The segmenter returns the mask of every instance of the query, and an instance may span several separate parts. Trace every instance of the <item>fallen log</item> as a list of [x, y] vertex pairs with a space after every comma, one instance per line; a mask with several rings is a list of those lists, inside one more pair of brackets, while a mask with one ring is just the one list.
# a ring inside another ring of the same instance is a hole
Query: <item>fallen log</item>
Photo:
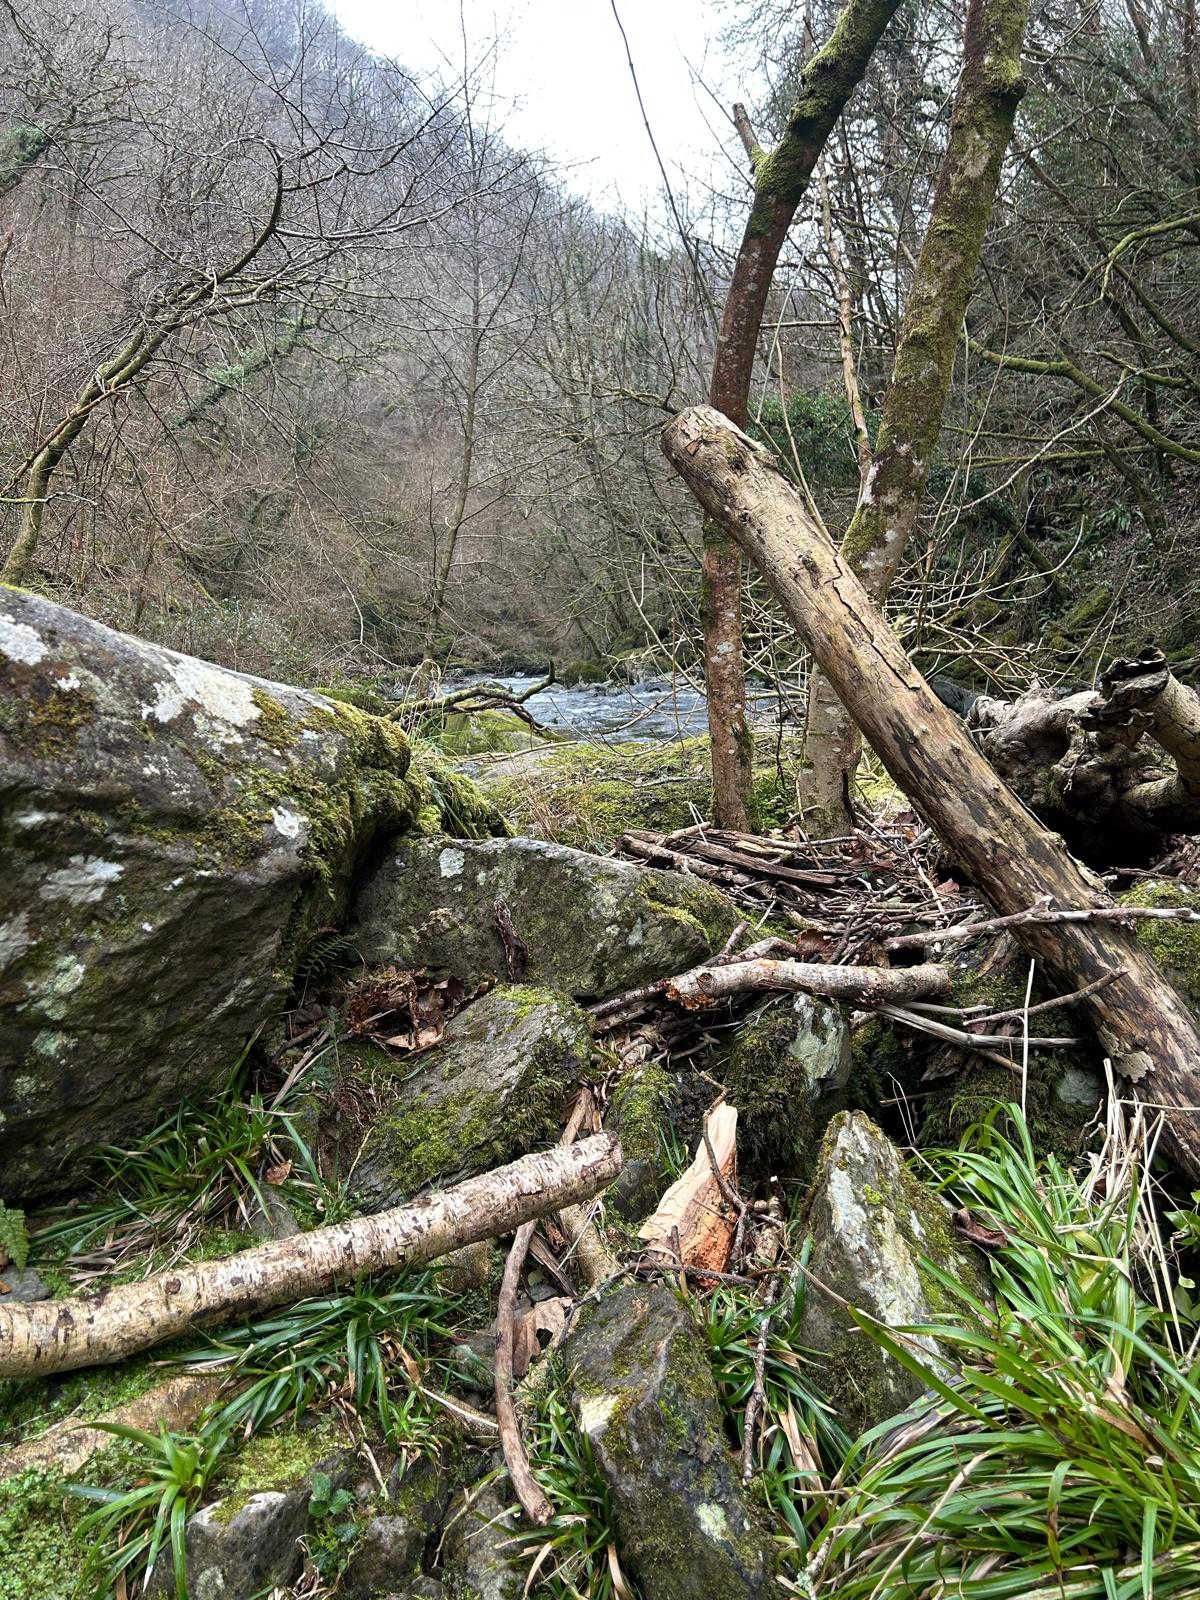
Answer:
[[[1003, 783], [959, 721], [939, 700], [909, 659], [861, 583], [766, 452], [710, 407], [692, 407], [669, 422], [663, 432], [663, 450], [708, 515], [722, 524], [753, 559], [848, 711], [898, 785], [925, 817], [951, 854], [1002, 915], [1020, 913], [1046, 900], [1065, 910], [1108, 903], [1098, 882], [1071, 857], [1062, 840], [1041, 824]], [[1083, 923], [1018, 922], [1013, 930], [1022, 947], [1072, 990], [1085, 988], [1112, 971], [1118, 975], [1080, 1000], [1116, 1069], [1132, 1081], [1148, 1078], [1149, 1095], [1164, 1108], [1166, 1144], [1191, 1176], [1200, 1176], [1200, 1036], [1196, 1020], [1151, 957], [1121, 925], [1093, 919]]]
[[88, 1295], [0, 1308], [0, 1377], [28, 1377], [115, 1362], [191, 1330], [194, 1326], [285, 1304], [366, 1272], [424, 1263], [475, 1241], [504, 1234], [548, 1212], [593, 1197], [617, 1175], [623, 1162], [618, 1140], [606, 1134], [532, 1155], [448, 1189], [420, 1196], [407, 1205], [257, 1246], [226, 1258], [176, 1267], [147, 1279]]

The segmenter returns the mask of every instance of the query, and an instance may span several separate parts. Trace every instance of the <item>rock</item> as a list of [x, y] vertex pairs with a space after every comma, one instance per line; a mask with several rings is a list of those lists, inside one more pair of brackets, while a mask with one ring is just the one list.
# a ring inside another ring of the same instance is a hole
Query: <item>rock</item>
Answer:
[[0, 1305], [37, 1302], [50, 1298], [51, 1291], [37, 1272], [32, 1267], [19, 1271], [10, 1265], [0, 1269]]
[[587, 1016], [566, 996], [528, 987], [504, 987], [492, 991], [448, 1023], [442, 1042], [418, 1060], [418, 1072], [403, 1079], [367, 1135], [352, 1176], [355, 1203], [368, 1210], [399, 1203], [423, 1186], [500, 1165], [557, 1140], [568, 1089], [587, 1073], [591, 1042]]
[[571, 1377], [573, 1407], [609, 1486], [620, 1558], [646, 1600], [735, 1600], [776, 1594], [771, 1543], [751, 1512], [726, 1442], [717, 1390], [703, 1345], [684, 1307], [664, 1284], [624, 1281], [586, 1304], [563, 1349], [562, 1362]]
[[251, 1198], [248, 1208], [249, 1231], [258, 1239], [265, 1240], [295, 1237], [301, 1230], [293, 1208], [277, 1188], [263, 1181], [260, 1186], [261, 1202], [257, 1195]]
[[39, 597], [6, 588], [0, 599], [0, 826], [5, 852], [4, 904], [0, 916], [0, 1176], [0, 1197], [53, 1192], [72, 1157], [90, 1145], [135, 1137], [184, 1096], [201, 1096], [223, 1079], [251, 1036], [281, 1003], [311, 931], [337, 918], [362, 853], [382, 837], [411, 829], [481, 831], [502, 826], [471, 785], [445, 771], [420, 771], [395, 726], [313, 693], [238, 674], [118, 633]]
[[[474, 982], [486, 973], [501, 978], [514, 974], [582, 998], [604, 997], [692, 966], [721, 946], [739, 920], [735, 907], [716, 889], [682, 876], [531, 839], [500, 839], [470, 843], [404, 840], [380, 867], [359, 898], [354, 936], [357, 948], [369, 964], [429, 968]], [[525, 954], [524, 971], [512, 974], [497, 922], [496, 902], [503, 902]]]
[[446, 1587], [456, 1600], [522, 1600], [528, 1565], [515, 1553], [520, 1542], [519, 1514], [514, 1504], [501, 1496], [508, 1479], [502, 1474], [467, 1488], [453, 1508], [447, 1526], [445, 1572]]
[[[809, 1268], [812, 1278], [888, 1327], [924, 1322], [940, 1311], [962, 1313], [921, 1262], [927, 1257], [981, 1300], [991, 1300], [990, 1279], [982, 1255], [955, 1237], [948, 1207], [908, 1171], [896, 1147], [864, 1113], [843, 1111], [829, 1125], [806, 1203], [806, 1221], [813, 1240]], [[861, 1332], [842, 1308], [810, 1282], [798, 1335], [800, 1342], [828, 1357], [821, 1372], [827, 1396], [852, 1435], [901, 1411], [921, 1393], [922, 1383]], [[922, 1335], [914, 1338], [936, 1364], [943, 1354], [934, 1337]]]
[[[1131, 924], [1139, 943], [1145, 946], [1194, 1010], [1200, 1015], [1200, 923], [1177, 920], [1140, 919]], [[1120, 905], [1147, 908], [1178, 908], [1200, 913], [1200, 889], [1174, 880], [1145, 880], [1118, 897]]]
[[452, 1481], [439, 1468], [427, 1463], [416, 1467], [406, 1476], [394, 1473], [388, 1482], [389, 1498], [385, 1510], [370, 1519], [360, 1534], [340, 1582], [339, 1591], [351, 1600], [375, 1600], [376, 1596], [404, 1588], [405, 1584], [419, 1577], [420, 1560], [431, 1532], [440, 1525], [451, 1496]]
[[450, 1600], [448, 1592], [440, 1581], [430, 1576], [424, 1575], [415, 1579], [412, 1583], [396, 1594], [388, 1597], [388, 1600]]
[[739, 1109], [738, 1145], [740, 1171], [749, 1174], [778, 1177], [786, 1182], [808, 1183], [824, 1129], [836, 1111], [844, 1109], [851, 1067], [850, 1032], [838, 1007], [807, 995], [799, 994], [767, 1005], [738, 1027], [722, 1077], [730, 1103]]
[[[299, 1542], [307, 1529], [315, 1475], [322, 1472], [335, 1488], [347, 1485], [354, 1476], [354, 1456], [348, 1452], [328, 1453], [329, 1438], [315, 1431], [266, 1435], [251, 1442], [236, 1460], [228, 1493], [190, 1516], [186, 1526], [187, 1578], [190, 1600], [245, 1600], [289, 1583], [300, 1570], [303, 1553]], [[175, 1600], [175, 1581], [170, 1547], [161, 1552], [146, 1587], [146, 1600]]]
[[[266, 1490], [253, 1495], [231, 1512], [222, 1500], [200, 1510], [188, 1520], [186, 1532], [188, 1592], [196, 1600], [223, 1600], [259, 1594], [289, 1583], [299, 1570], [303, 1556], [299, 1543], [307, 1524], [308, 1492], [298, 1490], [287, 1493]], [[169, 1551], [158, 1560], [146, 1592], [148, 1600], [174, 1600], [175, 1586]]]

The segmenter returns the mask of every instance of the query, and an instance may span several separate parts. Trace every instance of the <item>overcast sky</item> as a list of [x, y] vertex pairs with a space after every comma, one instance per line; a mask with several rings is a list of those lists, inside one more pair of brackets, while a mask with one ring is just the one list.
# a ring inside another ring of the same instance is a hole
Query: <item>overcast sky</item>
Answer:
[[[494, 38], [500, 40], [494, 71], [495, 90], [505, 108], [501, 120], [513, 144], [543, 151], [568, 168], [567, 182], [603, 208], [619, 203], [637, 210], [660, 195], [661, 184], [634, 93], [624, 46], [609, 0], [463, 0], [471, 54], [477, 57]], [[729, 125], [720, 108], [693, 78], [689, 65], [715, 90], [721, 89], [720, 12], [713, 0], [617, 0], [657, 143], [674, 182], [676, 162], [701, 176], [722, 170], [719, 151]], [[449, 59], [457, 71], [462, 55], [458, 0], [331, 0], [337, 15], [352, 36], [415, 70], [435, 70]]]

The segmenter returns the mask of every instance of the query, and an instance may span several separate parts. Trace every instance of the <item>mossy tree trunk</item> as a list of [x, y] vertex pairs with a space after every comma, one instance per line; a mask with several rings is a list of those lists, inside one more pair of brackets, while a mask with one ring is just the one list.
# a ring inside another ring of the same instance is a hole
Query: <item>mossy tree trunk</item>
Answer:
[[[873, 52], [900, 0], [848, 0], [829, 39], [804, 67], [798, 94], [779, 144], [769, 153], [755, 143], [742, 107], [736, 108], [737, 122], [754, 168], [754, 199], [735, 263], [723, 313], [710, 387], [710, 402], [741, 428], [747, 421], [750, 388], [762, 320], [778, 259], [797, 209], [830, 134], [867, 67]], [[716, 522], [705, 524], [702, 617], [715, 813], [719, 825], [740, 831], [748, 827], [753, 748], [747, 714], [742, 640], [740, 551]]]
[[[842, 546], [848, 563], [876, 603], [885, 599], [918, 514], [951, 383], [955, 352], [1023, 88], [1021, 53], [1028, 13], [1027, 0], [970, 0], [965, 26], [963, 68], [927, 230], [905, 311], [890, 384], [883, 405], [875, 454]], [[850, 789], [859, 754], [858, 734], [826, 678], [815, 673], [810, 691], [805, 756], [809, 824], [821, 835], [838, 833], [851, 816]]]
[[[959, 864], [1003, 914], [1025, 911], [1047, 896], [1060, 908], [1091, 907], [1110, 904], [1101, 884], [1082, 870], [1059, 839], [1032, 816], [978, 751], [961, 722], [939, 700], [907, 657], [866, 588], [765, 452], [709, 407], [695, 407], [673, 420], [663, 432], [664, 451], [709, 516], [719, 519], [767, 579], [807, 647], [897, 784], [928, 820]], [[1026, 925], [1015, 930], [1022, 946], [1072, 991], [1105, 978], [1106, 983], [1081, 1001], [1115, 1067], [1165, 1109], [1167, 1143], [1187, 1172], [1200, 1176], [1200, 1036], [1195, 1018], [1149, 955], [1127, 931], [1108, 921]]]

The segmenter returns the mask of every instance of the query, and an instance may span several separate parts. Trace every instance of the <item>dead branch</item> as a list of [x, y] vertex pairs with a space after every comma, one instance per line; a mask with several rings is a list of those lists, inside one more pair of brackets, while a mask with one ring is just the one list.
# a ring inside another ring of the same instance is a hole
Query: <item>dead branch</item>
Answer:
[[[1021, 912], [973, 923], [900, 935], [885, 941], [889, 951], [936, 946], [946, 943], [968, 942], [987, 933], [1035, 924], [1044, 926], [1096, 922], [1124, 924], [1139, 920], [1170, 920], [1200, 923], [1200, 912], [1184, 907], [1148, 907], [1099, 906], [1076, 908], [1057, 908], [1048, 904], [1049, 896], [1041, 903]], [[1102, 979], [1076, 992], [1076, 997], [1095, 992]]]
[[223, 1320], [290, 1302], [366, 1272], [424, 1263], [475, 1241], [503, 1234], [544, 1213], [595, 1195], [619, 1173], [622, 1161], [619, 1142], [611, 1135], [599, 1135], [572, 1146], [531, 1154], [509, 1165], [390, 1210], [260, 1245], [226, 1258], [177, 1267], [144, 1280], [89, 1295], [0, 1308], [0, 1377], [26, 1377], [114, 1362], [194, 1329], [195, 1324]]
[[907, 1000], [942, 997], [951, 991], [950, 971], [942, 966], [930, 964], [894, 969], [877, 967], [841, 966], [785, 960], [754, 959], [699, 967], [670, 981], [665, 989], [670, 998], [689, 1008], [708, 1005], [734, 994], [750, 991], [803, 992], [868, 1009]]

